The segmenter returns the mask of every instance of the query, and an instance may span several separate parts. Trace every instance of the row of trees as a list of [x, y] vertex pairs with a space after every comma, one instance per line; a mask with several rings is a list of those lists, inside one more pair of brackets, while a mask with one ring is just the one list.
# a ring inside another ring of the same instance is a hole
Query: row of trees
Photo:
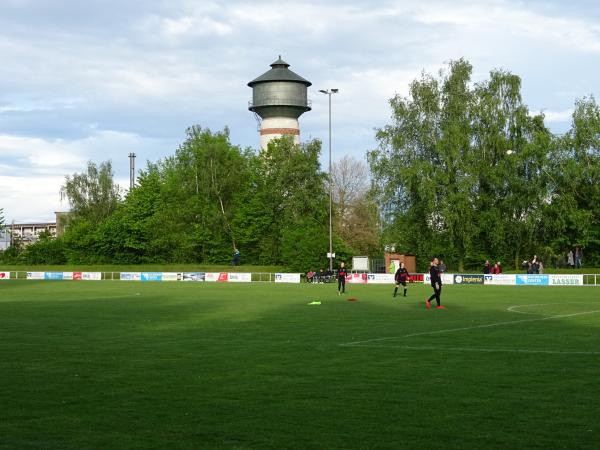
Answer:
[[391, 98], [392, 123], [377, 131], [378, 148], [366, 154], [369, 166], [348, 156], [335, 163], [330, 178], [319, 168], [320, 141], [311, 141], [300, 146], [285, 138], [273, 141], [265, 151], [244, 150], [230, 143], [228, 129], [216, 133], [194, 126], [187, 131], [187, 138], [174, 155], [151, 164], [139, 173], [138, 185], [124, 196], [114, 182], [111, 163], [89, 164], [86, 172], [67, 176], [61, 194], [72, 206], [66, 233], [58, 239], [45, 236], [22, 252], [12, 249], [3, 256], [30, 262], [116, 263], [190, 262], [229, 263], [234, 247], [240, 250], [245, 263], [283, 265], [295, 270], [323, 267], [328, 246], [328, 201], [330, 181], [334, 200], [334, 249], [339, 258], [355, 255], [381, 256], [383, 244], [394, 244], [397, 251], [416, 254], [422, 270], [432, 255], [442, 256], [453, 271], [477, 268], [488, 258], [518, 268], [523, 260], [538, 254], [548, 263], [576, 246], [584, 248], [586, 265], [600, 265], [600, 108], [592, 97], [576, 101], [571, 129], [565, 135], [553, 135], [545, 125], [543, 113], [532, 114], [522, 100], [520, 77], [501, 70], [492, 71], [488, 80], [473, 83], [471, 65], [461, 58], [436, 75], [424, 74], [410, 85], [409, 95]]
[[[282, 265], [297, 270], [324, 267], [328, 245], [328, 178], [319, 165], [320, 141], [312, 141], [300, 146], [285, 138], [275, 141], [259, 154], [249, 149], [243, 150], [230, 143], [227, 129], [216, 133], [193, 126], [187, 133], [187, 138], [173, 156], [148, 165], [139, 175], [137, 186], [123, 198], [119, 187], [114, 183], [111, 162], [89, 163], [86, 172], [66, 177], [61, 195], [69, 201], [71, 208], [65, 233], [57, 239], [44, 237], [20, 253], [20, 260], [32, 263], [48, 262], [91, 263], [150, 263], [163, 262], [186, 263], [229, 263], [234, 248], [239, 249], [245, 263]], [[358, 227], [369, 228], [373, 225], [366, 215], [372, 214], [372, 205], [366, 200], [367, 184], [358, 185], [348, 182], [335, 190], [337, 198], [341, 199], [343, 217]], [[335, 248], [341, 257], [378, 248], [368, 230], [355, 239], [344, 223], [336, 219]], [[360, 167], [354, 160], [344, 159], [335, 167], [342, 174], [349, 167]]]
[[600, 109], [593, 98], [580, 99], [575, 106], [572, 129], [564, 135], [553, 135], [545, 125], [543, 114], [531, 114], [521, 97], [521, 82], [518, 76], [499, 70], [492, 71], [489, 80], [473, 84], [471, 65], [463, 59], [453, 62], [437, 76], [425, 74], [411, 84], [408, 97], [395, 96], [391, 101], [393, 123], [377, 131], [378, 148], [368, 154], [373, 183], [373, 194], [381, 210], [384, 241], [418, 255], [423, 267], [429, 255], [441, 255], [457, 270], [478, 266], [487, 258], [499, 259], [518, 268], [522, 260], [543, 254], [547, 262], [577, 245], [585, 248], [587, 264], [598, 264], [600, 251]]

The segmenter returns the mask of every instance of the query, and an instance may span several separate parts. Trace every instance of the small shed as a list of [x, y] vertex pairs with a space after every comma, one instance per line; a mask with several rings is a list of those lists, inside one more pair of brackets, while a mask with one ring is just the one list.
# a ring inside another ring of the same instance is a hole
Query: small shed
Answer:
[[385, 261], [386, 272], [391, 273], [395, 273], [401, 262], [404, 262], [405, 266], [409, 273], [413, 274], [416, 273], [416, 255], [409, 255], [393, 253], [384, 253]]

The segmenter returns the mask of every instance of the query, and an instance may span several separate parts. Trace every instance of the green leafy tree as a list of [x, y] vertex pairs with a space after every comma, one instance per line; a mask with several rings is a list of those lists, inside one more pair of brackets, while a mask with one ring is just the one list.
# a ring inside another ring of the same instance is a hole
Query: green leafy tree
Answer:
[[108, 217], [115, 211], [120, 200], [120, 188], [114, 181], [114, 175], [110, 161], [103, 162], [99, 165], [89, 160], [86, 172], [66, 176], [65, 181], [60, 191], [61, 199], [67, 199], [71, 207], [71, 212], [69, 216], [69, 220], [85, 219], [94, 222], [98, 222]]
[[535, 250], [542, 219], [542, 205], [548, 194], [548, 182], [544, 174], [552, 136], [545, 127], [541, 116], [530, 116], [520, 97], [520, 78], [502, 71], [493, 71], [488, 81], [476, 84], [471, 83], [472, 66], [463, 59], [449, 63], [447, 72], [440, 72], [440, 78], [425, 74], [410, 85], [408, 97], [395, 96], [391, 101], [393, 123], [377, 131], [378, 149], [368, 153], [373, 179], [373, 192], [381, 208], [384, 225], [383, 239], [408, 252], [417, 253], [421, 268], [433, 254], [439, 255], [459, 270], [480, 265], [484, 258], [518, 261], [521, 256]]

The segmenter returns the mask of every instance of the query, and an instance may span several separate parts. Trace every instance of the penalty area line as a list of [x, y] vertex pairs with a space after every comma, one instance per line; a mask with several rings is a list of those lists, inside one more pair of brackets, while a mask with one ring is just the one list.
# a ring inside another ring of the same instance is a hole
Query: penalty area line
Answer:
[[360, 341], [356, 341], [338, 344], [340, 346], [357, 346], [363, 344], [369, 344], [375, 342], [394, 340], [420, 336], [443, 334], [448, 333], [495, 327], [525, 323], [543, 321], [562, 318], [568, 318], [582, 315], [599, 313], [600, 310], [595, 310], [591, 311], [588, 311], [576, 313], [556, 315], [547, 317], [507, 321], [473, 326], [439, 330], [407, 334], [407, 335], [391, 337], [378, 338]]
[[413, 350], [467, 352], [498, 353], [514, 353], [537, 354], [579, 355], [600, 355], [600, 351], [582, 351], [560, 350], [528, 349], [489, 348], [463, 347], [424, 346], [394, 345], [362, 344], [358, 344], [353, 347], [372, 348], [385, 348], [396, 349]]

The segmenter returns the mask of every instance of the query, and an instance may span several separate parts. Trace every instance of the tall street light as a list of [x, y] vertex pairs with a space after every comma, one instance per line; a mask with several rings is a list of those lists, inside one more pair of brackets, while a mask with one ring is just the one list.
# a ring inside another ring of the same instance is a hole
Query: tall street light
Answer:
[[318, 90], [322, 93], [328, 95], [329, 107], [329, 176], [329, 255], [329, 271], [331, 272], [333, 269], [333, 259], [332, 236], [332, 149], [331, 116], [331, 95], [339, 92], [339, 89], [335, 89], [331, 88], [326, 90]]

